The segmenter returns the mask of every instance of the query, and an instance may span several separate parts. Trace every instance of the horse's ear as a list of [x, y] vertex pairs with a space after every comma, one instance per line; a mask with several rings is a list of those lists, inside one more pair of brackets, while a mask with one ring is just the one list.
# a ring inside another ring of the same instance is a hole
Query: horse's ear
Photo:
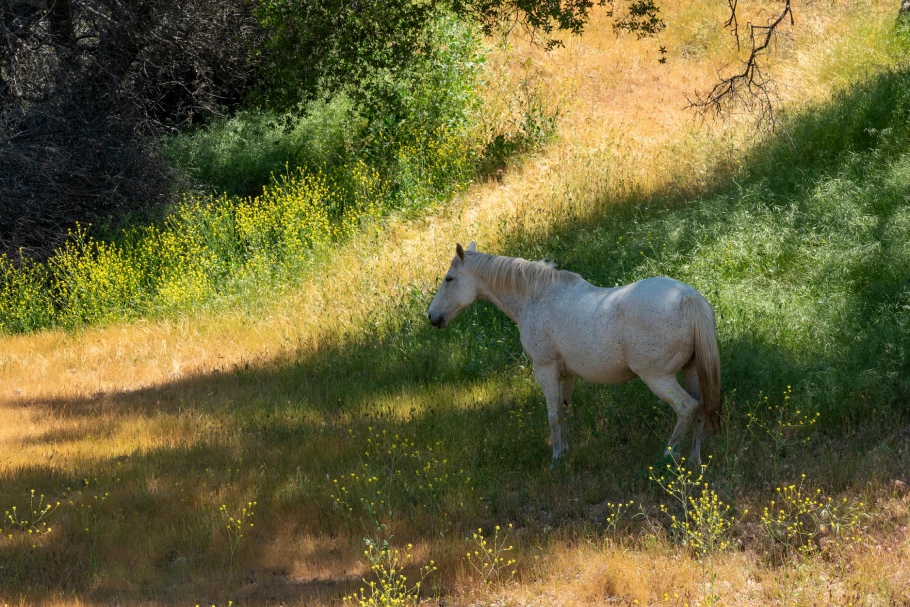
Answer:
[[476, 252], [476, 245], [475, 241], [472, 240], [468, 246], [466, 250], [468, 252]]
[[463, 261], [465, 252], [461, 244], [457, 242], [456, 247], [456, 253], [459, 258]]

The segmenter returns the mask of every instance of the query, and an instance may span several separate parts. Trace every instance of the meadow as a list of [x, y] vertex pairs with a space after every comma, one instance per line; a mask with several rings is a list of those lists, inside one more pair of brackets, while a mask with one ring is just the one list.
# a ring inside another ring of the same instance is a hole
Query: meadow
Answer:
[[[910, 449], [910, 144], [910, 71], [907, 30], [895, 25], [892, 2], [806, 3], [775, 50], [784, 122], [775, 133], [757, 133], [747, 115], [724, 122], [702, 122], [686, 107], [686, 94], [710, 86], [730, 48], [717, 11], [680, 2], [666, 6], [669, 26], [658, 42], [617, 37], [604, 17], [550, 55], [515, 40], [488, 57], [487, 107], [519, 102], [556, 122], [556, 136], [545, 148], [491, 170], [489, 177], [422, 211], [391, 214], [379, 209], [277, 274], [251, 271], [226, 305], [176, 305], [100, 317], [0, 337], [0, 602], [13, 605], [409, 605], [898, 605], [910, 603]], [[661, 459], [674, 414], [638, 381], [612, 387], [579, 384], [567, 416], [570, 452], [564, 465], [551, 472], [547, 412], [512, 323], [490, 305], [476, 304], [443, 332], [429, 326], [425, 311], [458, 241], [484, 251], [553, 261], [603, 287], [666, 274], [703, 292], [716, 309], [725, 399], [724, 430], [705, 441], [703, 471]], [[657, 44], [668, 47], [668, 64], [658, 64]], [[524, 91], [517, 102], [496, 85]]]

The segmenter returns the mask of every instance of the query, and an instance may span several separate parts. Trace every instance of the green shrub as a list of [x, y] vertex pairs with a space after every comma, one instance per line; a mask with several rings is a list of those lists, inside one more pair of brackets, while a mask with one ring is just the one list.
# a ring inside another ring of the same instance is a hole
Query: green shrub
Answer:
[[171, 162], [195, 183], [218, 194], [253, 196], [261, 193], [263, 187], [273, 180], [273, 174], [282, 172], [286, 166], [305, 168], [310, 171], [331, 170], [347, 162], [362, 139], [364, 122], [347, 95], [339, 94], [329, 100], [312, 102], [293, 112], [279, 113], [274, 111], [251, 109], [241, 112], [230, 118], [197, 130], [178, 134], [165, 141], [165, 154]]
[[5, 255], [0, 255], [0, 333], [19, 333], [31, 331], [52, 325], [55, 313], [53, 299], [48, 289], [48, 270], [46, 265], [25, 260], [18, 264], [13, 263]]
[[252, 108], [217, 124], [171, 137], [165, 144], [166, 157], [183, 173], [205, 190], [243, 196], [256, 195], [288, 166], [332, 173], [358, 159], [375, 168], [392, 186], [396, 206], [416, 209], [453, 191], [472, 178], [481, 144], [476, 123], [479, 104], [476, 83], [486, 53], [476, 32], [449, 14], [441, 13], [427, 24], [427, 44], [407, 62], [403, 62], [394, 70], [378, 68], [338, 91], [325, 92], [319, 100], [300, 103], [288, 112]]

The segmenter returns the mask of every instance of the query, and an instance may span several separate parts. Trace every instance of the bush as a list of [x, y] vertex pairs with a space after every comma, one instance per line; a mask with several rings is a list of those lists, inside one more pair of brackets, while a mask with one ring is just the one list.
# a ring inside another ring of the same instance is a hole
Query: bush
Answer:
[[284, 171], [286, 166], [304, 168], [309, 171], [333, 170], [353, 156], [354, 151], [363, 140], [364, 120], [346, 95], [340, 94], [327, 101], [317, 101], [302, 105], [300, 112], [280, 112], [250, 109], [201, 129], [180, 133], [167, 139], [164, 146], [165, 157], [200, 188], [230, 195], [253, 196], [261, 193], [264, 186], [273, 181], [273, 173]]
[[476, 91], [477, 78], [486, 54], [475, 31], [449, 14], [441, 13], [426, 28], [426, 47], [392, 70], [377, 69], [336, 92], [313, 101], [299, 103], [292, 111], [246, 110], [225, 121], [168, 139], [165, 149], [167, 157], [201, 188], [220, 193], [247, 196], [258, 194], [272, 179], [273, 173], [284, 171], [286, 166], [331, 172], [343, 164], [359, 158], [377, 170], [390, 185], [399, 206], [417, 208], [467, 182], [473, 175], [480, 148], [477, 115], [479, 100]]

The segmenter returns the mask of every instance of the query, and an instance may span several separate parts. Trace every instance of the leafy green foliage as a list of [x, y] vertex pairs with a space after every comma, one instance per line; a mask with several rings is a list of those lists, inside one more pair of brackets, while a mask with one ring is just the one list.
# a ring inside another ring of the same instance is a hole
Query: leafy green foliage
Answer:
[[[456, 12], [470, 14], [482, 24], [485, 33], [490, 34], [500, 25], [519, 23], [529, 31], [541, 33], [550, 37], [557, 29], [576, 34], [582, 33], [594, 4], [591, 0], [571, 0], [567, 1], [547, 0], [453, 0], [453, 7]], [[560, 40], [551, 38], [549, 46], [560, 45]]]
[[417, 206], [459, 187], [472, 176], [483, 134], [477, 128], [479, 102], [476, 83], [486, 54], [475, 31], [449, 14], [439, 13], [426, 27], [427, 48], [394, 71], [378, 70], [346, 85], [343, 90], [314, 101], [300, 103], [291, 111], [249, 110], [218, 124], [170, 138], [165, 149], [172, 162], [202, 188], [235, 195], [252, 196], [273, 180], [272, 174], [299, 167], [312, 172], [332, 172], [359, 159], [377, 170], [402, 202], [409, 195], [404, 193], [417, 183], [427, 184], [431, 191], [415, 197], [422, 202], [405, 205]]
[[268, 35], [263, 52], [267, 58], [265, 78], [267, 84], [263, 101], [266, 105], [283, 109], [294, 105], [302, 98], [313, 97], [319, 91], [334, 93], [352, 86], [360, 91], [362, 82], [375, 78], [396, 77], [415, 57], [433, 49], [427, 31], [441, 4], [435, 0], [383, 0], [361, 3], [342, 0], [321, 0], [314, 2], [286, 2], [278, 0], [257, 0], [257, 15]]
[[[639, 39], [656, 35], [666, 28], [666, 24], [659, 15], [660, 10], [653, 0], [634, 0], [629, 3], [627, 12], [617, 19], [614, 26], [616, 30], [621, 30], [636, 34]], [[616, 8], [616, 0], [609, 0], [609, 14], [613, 15]]]
[[428, 32], [433, 50], [414, 57], [412, 63], [395, 78], [379, 73], [373, 74], [355, 98], [362, 99], [361, 110], [367, 121], [362, 152], [379, 171], [387, 177], [397, 201], [393, 206], [414, 209], [421, 208], [440, 194], [448, 194], [467, 182], [473, 177], [480, 150], [482, 133], [477, 128], [479, 101], [476, 84], [486, 53], [475, 31], [450, 15], [440, 14]]

